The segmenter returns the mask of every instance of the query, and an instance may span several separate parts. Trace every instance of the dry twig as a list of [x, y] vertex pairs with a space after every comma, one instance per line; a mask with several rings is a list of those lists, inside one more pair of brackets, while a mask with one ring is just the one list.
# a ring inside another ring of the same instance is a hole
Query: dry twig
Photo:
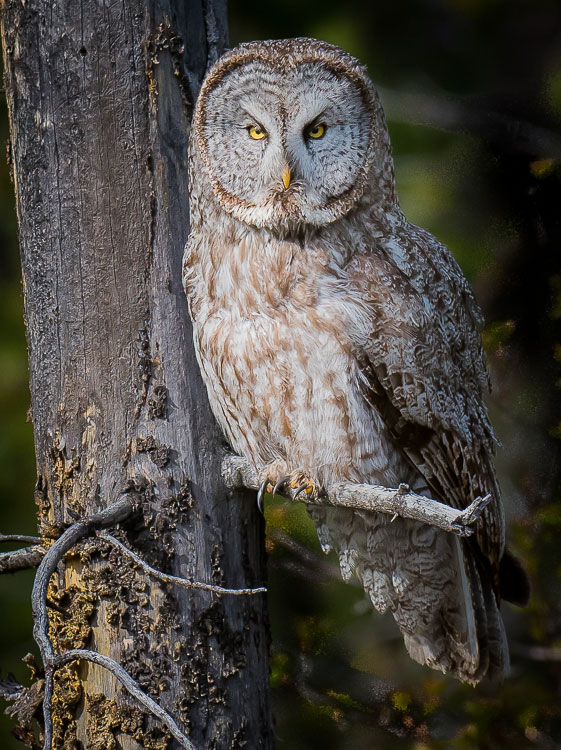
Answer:
[[515, 642], [510, 644], [511, 653], [526, 659], [541, 662], [561, 662], [561, 648], [551, 647], [536, 645], [529, 645]]
[[39, 537], [26, 535], [13, 534], [9, 534], [5, 535], [0, 533], [0, 543], [17, 543], [36, 544], [41, 541]]
[[129, 517], [132, 513], [134, 508], [132, 501], [125, 497], [101, 512], [78, 521], [70, 526], [53, 544], [47, 551], [37, 571], [32, 592], [32, 610], [34, 622], [33, 636], [39, 647], [45, 671], [45, 685], [43, 701], [43, 710], [45, 726], [44, 735], [44, 750], [51, 750], [53, 729], [52, 718], [52, 705], [54, 673], [57, 666], [56, 657], [48, 635], [49, 620], [47, 605], [47, 591], [50, 578], [65, 555], [77, 542], [97, 529], [115, 525]]
[[[430, 498], [412, 492], [407, 485], [401, 485], [397, 490], [373, 485], [346, 483], [333, 483], [326, 488], [326, 492], [317, 497], [298, 495], [285, 491], [291, 500], [297, 499], [310, 504], [348, 507], [356, 510], [381, 512], [423, 522], [461, 536], [469, 536], [475, 531], [475, 523], [492, 499], [490, 495], [475, 499], [465, 510], [459, 510]], [[229, 455], [224, 458], [222, 465], [222, 476], [227, 487], [246, 487], [250, 489], [258, 489], [260, 485], [258, 471], [245, 459], [239, 456]]]
[[137, 683], [115, 660], [93, 651], [84, 649], [71, 649], [58, 656], [53, 657], [50, 663], [52, 670], [76, 660], [86, 660], [103, 667], [113, 674], [128, 692], [164, 724], [180, 745], [188, 750], [196, 750], [195, 746], [180, 729], [172, 716], [149, 696], [141, 690]]
[[121, 552], [130, 558], [143, 570], [149, 575], [158, 579], [164, 582], [183, 586], [189, 588], [201, 589], [215, 593], [219, 595], [251, 595], [261, 593], [266, 593], [266, 587], [234, 589], [227, 588], [195, 581], [164, 573], [150, 566], [133, 551], [128, 548], [119, 540], [106, 532], [98, 532], [97, 536], [107, 542], [118, 548]]
[[324, 583], [334, 580], [340, 580], [340, 570], [339, 566], [329, 561], [324, 555], [320, 556], [298, 541], [281, 528], [273, 526], [267, 529], [267, 534], [275, 544], [279, 544], [292, 554], [292, 559], [283, 559], [277, 562], [279, 567], [291, 573], [315, 583]]
[[503, 149], [507, 148], [517, 153], [533, 155], [537, 157], [557, 159], [561, 158], [561, 139], [556, 132], [531, 122], [517, 119], [503, 113], [478, 106], [473, 102], [437, 95], [400, 91], [378, 87], [388, 121], [419, 124], [450, 132], [466, 132], [478, 135], [490, 144], [500, 144]]
[[0, 553], [0, 574], [9, 572], [12, 573], [21, 570], [33, 568], [37, 568], [43, 557], [46, 551], [41, 545], [34, 545], [9, 552]]

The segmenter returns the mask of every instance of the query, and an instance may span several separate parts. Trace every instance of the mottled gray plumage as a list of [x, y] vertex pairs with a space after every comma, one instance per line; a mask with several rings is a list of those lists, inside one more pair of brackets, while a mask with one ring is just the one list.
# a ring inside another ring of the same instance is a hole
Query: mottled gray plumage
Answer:
[[378, 611], [391, 610], [413, 659], [476, 684], [485, 674], [502, 676], [508, 668], [507, 646], [499, 609], [499, 566], [504, 550], [504, 520], [493, 460], [494, 437], [482, 395], [489, 382], [480, 336], [481, 316], [465, 278], [449, 251], [427, 232], [406, 222], [395, 195], [391, 150], [384, 116], [374, 87], [359, 62], [336, 47], [309, 38], [244, 44], [224, 55], [207, 74], [195, 111], [190, 141], [191, 229], [184, 260], [184, 279], [193, 321], [196, 349], [212, 407], [234, 450], [251, 460], [273, 484], [281, 476], [307, 477], [318, 486], [341, 480], [395, 486], [402, 483], [460, 509], [487, 492], [494, 497], [471, 543], [416, 522], [336, 508], [310, 509], [324, 550], [337, 549], [344, 579], [357, 575]]

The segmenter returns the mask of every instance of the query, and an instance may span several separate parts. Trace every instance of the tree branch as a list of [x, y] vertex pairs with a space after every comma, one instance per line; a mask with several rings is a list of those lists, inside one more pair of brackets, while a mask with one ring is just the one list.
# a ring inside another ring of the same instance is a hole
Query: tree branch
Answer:
[[53, 729], [52, 720], [53, 679], [56, 662], [56, 657], [48, 635], [49, 622], [47, 606], [47, 591], [50, 578], [65, 555], [77, 542], [97, 529], [116, 524], [126, 519], [133, 513], [134, 507], [133, 503], [128, 497], [124, 497], [101, 512], [80, 520], [70, 526], [53, 544], [47, 551], [37, 571], [32, 592], [32, 611], [34, 622], [33, 634], [40, 651], [45, 671], [45, 689], [43, 701], [43, 710], [45, 726], [44, 737], [44, 750], [51, 750]]
[[46, 550], [40, 545], [35, 545], [4, 553], [0, 553], [0, 574], [7, 573], [12, 573], [21, 570], [32, 568], [36, 568], [44, 557]]
[[516, 119], [506, 114], [482, 108], [473, 102], [437, 95], [422, 93], [411, 93], [378, 87], [388, 121], [419, 124], [446, 131], [475, 133], [489, 143], [496, 143], [515, 152], [556, 159], [561, 158], [561, 139], [556, 132], [527, 121]]
[[190, 580], [164, 573], [150, 566], [133, 551], [128, 548], [119, 540], [106, 532], [98, 532], [97, 536], [105, 541], [110, 543], [131, 559], [143, 570], [149, 575], [165, 582], [192, 588], [206, 590], [221, 595], [250, 595], [267, 592], [266, 587], [232, 589]]
[[561, 662], [561, 648], [540, 646], [538, 645], [528, 645], [514, 642], [516, 643], [510, 643], [511, 653], [530, 660], [542, 662]]
[[89, 661], [103, 667], [112, 673], [128, 692], [164, 724], [180, 745], [188, 750], [196, 750], [195, 746], [180, 729], [171, 715], [149, 696], [141, 690], [136, 681], [114, 660], [96, 652], [84, 649], [71, 649], [53, 658], [50, 663], [51, 681], [54, 670], [72, 661], [81, 659]]
[[39, 537], [33, 536], [14, 534], [10, 534], [6, 535], [0, 533], [0, 543], [22, 543], [35, 544], [40, 542], [41, 540]]
[[292, 559], [283, 559], [277, 562], [279, 567], [312, 582], [327, 582], [341, 579], [339, 565], [329, 562], [325, 555], [320, 556], [298, 541], [281, 528], [272, 526], [267, 529], [267, 534], [275, 544], [279, 544], [292, 554]]
[[[474, 525], [493, 498], [489, 495], [476, 499], [465, 509], [461, 511], [443, 503], [412, 492], [407, 485], [401, 485], [397, 490], [373, 485], [346, 483], [331, 484], [319, 497], [303, 496], [285, 490], [286, 496], [293, 500], [297, 499], [310, 504], [347, 507], [356, 510], [385, 513], [423, 522], [461, 536], [470, 536], [475, 530]], [[259, 473], [245, 458], [228, 454], [224, 459], [222, 465], [222, 476], [225, 483], [229, 488], [245, 487], [257, 490], [260, 485]]]

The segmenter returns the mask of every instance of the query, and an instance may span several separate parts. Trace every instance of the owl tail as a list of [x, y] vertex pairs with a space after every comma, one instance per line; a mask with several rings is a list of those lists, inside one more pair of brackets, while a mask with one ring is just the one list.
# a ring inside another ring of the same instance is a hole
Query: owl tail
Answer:
[[509, 655], [502, 620], [489, 576], [472, 551], [457, 537], [425, 524], [399, 518], [392, 523], [387, 515], [357, 511], [344, 508], [313, 508], [308, 510], [316, 524], [320, 541], [325, 552], [335, 549], [338, 554], [343, 579], [348, 581], [357, 576], [378, 612], [390, 610], [403, 636], [405, 645], [411, 657], [419, 663], [455, 676], [465, 682], [476, 684], [485, 676], [492, 679], [502, 679], [508, 671]]

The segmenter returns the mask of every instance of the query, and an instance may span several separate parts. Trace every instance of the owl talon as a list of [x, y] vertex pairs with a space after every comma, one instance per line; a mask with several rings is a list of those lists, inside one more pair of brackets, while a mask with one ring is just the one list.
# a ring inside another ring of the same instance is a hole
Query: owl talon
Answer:
[[268, 479], [265, 479], [261, 484], [258, 490], [257, 497], [257, 506], [262, 515], [264, 513], [263, 498], [269, 483]]
[[317, 499], [320, 495], [322, 490], [311, 480], [307, 479], [300, 484], [297, 489], [294, 495], [294, 499], [305, 499], [306, 497], [310, 499]]
[[312, 485], [310, 484], [309, 480], [305, 480], [298, 485], [294, 494], [294, 499], [298, 499], [301, 494], [305, 494], [309, 495], [312, 493], [313, 489]]
[[263, 513], [263, 501], [265, 493], [275, 495], [279, 493], [285, 497], [294, 500], [315, 499], [322, 493], [321, 487], [302, 469], [298, 469], [289, 474], [285, 473], [288, 469], [284, 463], [276, 462], [265, 467], [260, 476], [261, 482], [257, 495], [257, 502], [259, 510]]
[[290, 479], [290, 476], [286, 475], [285, 476], [281, 476], [277, 481], [273, 489], [272, 494], [275, 495], [279, 489], [282, 490]]

